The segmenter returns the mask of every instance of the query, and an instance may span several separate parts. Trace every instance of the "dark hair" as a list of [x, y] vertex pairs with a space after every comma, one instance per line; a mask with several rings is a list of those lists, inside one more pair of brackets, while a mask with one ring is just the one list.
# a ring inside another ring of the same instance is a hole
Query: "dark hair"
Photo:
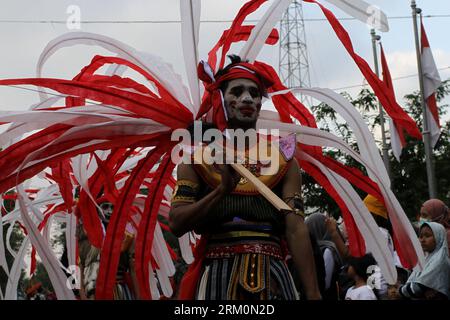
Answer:
[[392, 237], [392, 235], [393, 233], [391, 221], [383, 217], [372, 213], [372, 217], [373, 217], [375, 221], [378, 226], [387, 230]]
[[407, 282], [409, 275], [408, 271], [402, 268], [396, 266], [397, 276], [398, 274], [398, 280], [401, 284], [405, 284]]
[[367, 281], [369, 275], [368, 274], [368, 268], [373, 265], [377, 265], [376, 261], [373, 256], [369, 253], [361, 257], [350, 257], [348, 260], [348, 265], [353, 267], [354, 270], [357, 275], [365, 281]]
[[[230, 59], [230, 64], [229, 64], [225, 67], [223, 69], [219, 69], [216, 74], [215, 77], [216, 78], [220, 77], [227, 73], [231, 67], [242, 62], [243, 62], [240, 56], [236, 55], [232, 54], [234, 55], [230, 55], [226, 56]], [[244, 61], [247, 62], [249, 61]]]

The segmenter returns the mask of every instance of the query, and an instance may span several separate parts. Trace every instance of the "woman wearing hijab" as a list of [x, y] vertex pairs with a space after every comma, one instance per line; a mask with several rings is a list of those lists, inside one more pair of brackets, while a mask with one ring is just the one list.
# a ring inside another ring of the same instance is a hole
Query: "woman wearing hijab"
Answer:
[[[447, 242], [450, 243], [450, 211], [448, 207], [440, 200], [436, 199], [432, 199], [425, 202], [422, 206], [420, 213], [420, 222], [436, 222], [443, 225], [446, 230], [447, 236]], [[449, 253], [450, 255], [450, 250]]]
[[421, 225], [419, 239], [426, 256], [425, 264], [422, 271], [414, 270], [408, 279], [407, 283], [399, 288], [399, 295], [404, 298], [409, 299], [444, 300], [448, 299], [449, 295], [450, 267], [446, 230], [441, 224], [434, 222], [426, 222]]
[[341, 256], [332, 238], [327, 229], [326, 222], [327, 217], [320, 213], [315, 213], [308, 217], [305, 222], [309, 230], [311, 236], [314, 237], [318, 244], [322, 253], [325, 267], [325, 291], [323, 295], [324, 300], [337, 300], [338, 294], [336, 284], [338, 273], [343, 264]]

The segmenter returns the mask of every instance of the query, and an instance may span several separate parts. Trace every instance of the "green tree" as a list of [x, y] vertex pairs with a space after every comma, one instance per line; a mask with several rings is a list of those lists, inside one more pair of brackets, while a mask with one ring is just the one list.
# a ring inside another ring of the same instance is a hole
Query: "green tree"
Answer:
[[[426, 161], [424, 145], [421, 141], [416, 141], [408, 138], [408, 143], [402, 154], [400, 163], [391, 158], [392, 176], [392, 188], [406, 212], [410, 218], [415, 218], [420, 211], [421, 204], [425, 201], [429, 199], [426, 168]], [[441, 123], [442, 127], [442, 134], [434, 150], [434, 162], [438, 193], [438, 198], [447, 203], [450, 203], [450, 179], [449, 175], [450, 169], [450, 120], [445, 123]], [[420, 96], [418, 92], [405, 96], [409, 113], [417, 122], [420, 128], [423, 132], [422, 110], [420, 100]], [[439, 89], [437, 97], [438, 101], [442, 101], [450, 92], [450, 80], [446, 80]], [[449, 105], [440, 105], [440, 111], [441, 119]]]

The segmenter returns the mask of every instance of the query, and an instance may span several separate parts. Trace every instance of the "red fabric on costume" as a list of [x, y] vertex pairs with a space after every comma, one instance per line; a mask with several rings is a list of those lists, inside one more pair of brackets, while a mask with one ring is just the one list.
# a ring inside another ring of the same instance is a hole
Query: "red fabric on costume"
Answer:
[[112, 299], [113, 295], [113, 291], [120, 255], [122, 243], [126, 225], [131, 211], [130, 209], [133, 203], [134, 198], [148, 173], [167, 150], [167, 146], [156, 145], [154, 149], [150, 151], [146, 157], [140, 160], [138, 164], [133, 170], [125, 185], [121, 191], [118, 201], [115, 206], [107, 230], [104, 243], [100, 255], [100, 265], [97, 280], [96, 295], [96, 299]]
[[[188, 111], [185, 106], [184, 106], [175, 98], [172, 95], [159, 81], [150, 74], [140, 67], [129, 61], [122, 58], [116, 57], [108, 57], [96, 55], [88, 66], [84, 67], [80, 73], [72, 80], [77, 81], [84, 81], [94, 74], [95, 71], [108, 64], [115, 64], [119, 65], [126, 66], [134, 70], [143, 76], [153, 84], [157, 89], [161, 99], [169, 103], [179, 106], [179, 107]], [[82, 98], [68, 97], [66, 100], [66, 106], [69, 107], [75, 105], [84, 105], [86, 99]]]
[[154, 230], [157, 220], [158, 213], [164, 194], [165, 188], [175, 166], [171, 159], [169, 152], [160, 163], [155, 175], [149, 188], [148, 195], [145, 202], [144, 210], [142, 213], [136, 240], [135, 249], [135, 257], [136, 275], [140, 284], [141, 289], [140, 294], [142, 299], [152, 299], [149, 284], [149, 262], [151, 258], [151, 253], [154, 237], [154, 233], [150, 230]]
[[52, 89], [64, 94], [74, 95], [106, 104], [119, 106], [128, 111], [136, 113], [143, 117], [151, 119], [174, 129], [186, 127], [186, 119], [192, 119], [192, 113], [188, 110], [169, 103], [161, 99], [157, 99], [132, 92], [127, 91], [86, 82], [69, 80], [40, 78], [38, 79], [28, 79], [0, 80], [0, 85], [19, 85], [29, 84]]
[[207, 246], [207, 240], [205, 236], [202, 236], [194, 251], [194, 262], [191, 264], [181, 280], [179, 294], [178, 298], [181, 300], [191, 300], [195, 299], [196, 290], [201, 273], [202, 267], [205, 257]]
[[[213, 48], [208, 54], [208, 63], [211, 67], [214, 72], [216, 71], [217, 55], [218, 50], [223, 46], [225, 40], [229, 35], [230, 29], [224, 31], [221, 38]], [[254, 27], [252, 24], [247, 26], [241, 26], [235, 33], [232, 39], [234, 43], [241, 41], [249, 40], [248, 39]], [[278, 42], [279, 38], [279, 34], [277, 29], [273, 29], [270, 34], [265, 43], [269, 45], [274, 45]]]
[[349, 250], [351, 255], [357, 257], [363, 256], [366, 251], [364, 238], [362, 236], [350, 212], [342, 199], [327, 178], [317, 167], [310, 163], [299, 159], [298, 160], [302, 168], [318, 182], [333, 199], [339, 207], [341, 211], [347, 231], [349, 246]]
[[72, 167], [71, 169], [70, 159], [66, 159], [51, 167], [52, 171], [52, 177], [54, 181], [58, 184], [60, 191], [64, 201], [65, 207], [68, 213], [72, 213], [73, 203], [74, 205], [73, 196], [73, 185], [71, 179]]
[[[223, 68], [225, 62], [225, 58], [231, 46], [235, 39], [234, 40], [235, 35], [239, 32], [242, 25], [247, 16], [257, 10], [266, 0], [251, 0], [246, 3], [242, 7], [234, 19], [232, 24], [229, 30], [228, 35], [224, 40], [222, 51], [222, 55], [219, 67], [219, 69]], [[215, 69], [215, 63], [210, 65]]]
[[[274, 105], [280, 115], [280, 121], [287, 123], [292, 123], [291, 115], [299, 121], [303, 125], [314, 128], [318, 128], [313, 114], [290, 92], [285, 94], [272, 97]], [[262, 62], [256, 61], [255, 64], [257, 66], [267, 74], [273, 82], [272, 86], [268, 88], [268, 92], [275, 92], [288, 89], [283, 84], [273, 67]], [[321, 148], [316, 148], [317, 152], [321, 153]]]
[[343, 177], [355, 186], [366, 193], [373, 195], [374, 197], [383, 202], [384, 201], [379, 188], [377, 184], [371, 179], [363, 174], [359, 169], [352, 167], [347, 166], [339, 162], [332, 158], [327, 156], [317, 157], [315, 155], [311, 155], [331, 169]]
[[30, 271], [29, 276], [30, 274], [30, 279], [32, 277], [36, 270], [37, 261], [36, 260], [36, 250], [34, 246], [32, 246], [32, 248], [30, 260]]
[[386, 86], [376, 75], [371, 69], [367, 62], [354, 51], [352, 42], [347, 32], [340, 23], [333, 13], [322, 5], [314, 0], [303, 0], [306, 2], [314, 3], [319, 6], [335, 32], [337, 36], [357, 65], [366, 79], [373, 89], [376, 95], [391, 118], [395, 120], [399, 125], [398, 130], [404, 130], [411, 136], [417, 139], [421, 139], [422, 137], [421, 133], [417, 126], [416, 122], [399, 106], [394, 97], [390, 94], [390, 90]]

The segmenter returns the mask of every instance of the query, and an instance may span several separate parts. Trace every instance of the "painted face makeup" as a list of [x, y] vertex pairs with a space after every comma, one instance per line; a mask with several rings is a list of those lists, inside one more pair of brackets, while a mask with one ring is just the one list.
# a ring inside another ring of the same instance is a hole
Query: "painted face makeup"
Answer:
[[236, 79], [230, 81], [224, 95], [224, 99], [229, 121], [248, 124], [249, 123], [256, 123], [261, 107], [261, 101], [262, 99], [260, 91], [256, 83], [248, 79]]

